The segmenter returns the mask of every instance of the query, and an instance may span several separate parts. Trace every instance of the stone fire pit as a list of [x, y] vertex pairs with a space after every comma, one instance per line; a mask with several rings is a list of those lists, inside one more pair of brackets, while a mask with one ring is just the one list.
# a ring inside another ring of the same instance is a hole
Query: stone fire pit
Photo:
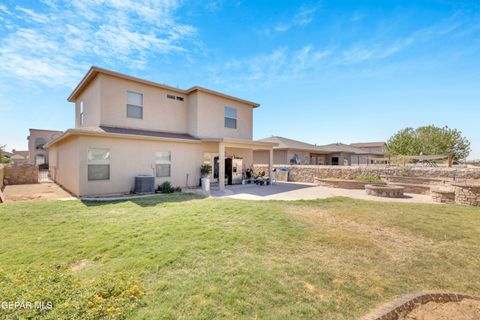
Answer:
[[382, 185], [366, 185], [365, 188], [367, 194], [370, 195], [380, 197], [396, 198], [400, 198], [403, 197], [404, 193], [404, 187], [400, 186], [390, 185], [380, 186]]

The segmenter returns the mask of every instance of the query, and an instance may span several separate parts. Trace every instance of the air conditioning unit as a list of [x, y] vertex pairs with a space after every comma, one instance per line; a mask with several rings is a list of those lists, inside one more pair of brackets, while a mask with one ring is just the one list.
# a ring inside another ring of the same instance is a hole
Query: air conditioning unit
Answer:
[[148, 194], [155, 193], [155, 177], [151, 175], [138, 175], [136, 176], [135, 177], [135, 183], [134, 192], [138, 194]]

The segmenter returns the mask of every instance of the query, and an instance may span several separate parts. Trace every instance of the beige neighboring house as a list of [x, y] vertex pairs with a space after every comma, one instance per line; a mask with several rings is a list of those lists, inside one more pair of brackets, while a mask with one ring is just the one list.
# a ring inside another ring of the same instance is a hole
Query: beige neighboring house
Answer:
[[350, 144], [350, 146], [363, 150], [368, 153], [368, 158], [367, 160], [369, 164], [388, 164], [389, 162], [387, 156], [388, 152], [387, 143], [385, 142], [364, 142], [362, 143], [354, 143]]
[[45, 164], [48, 165], [48, 153], [44, 146], [49, 142], [59, 137], [63, 134], [63, 131], [54, 130], [34, 129], [29, 129], [29, 135], [27, 138], [28, 142], [29, 154], [29, 163], [36, 165], [41, 165]]
[[[372, 163], [368, 160], [372, 157], [378, 157], [378, 154], [350, 145], [339, 143], [324, 145], [315, 145], [296, 140], [278, 136], [261, 139], [256, 141], [275, 143], [279, 145], [274, 148], [273, 160], [274, 164], [319, 165], [367, 165]], [[268, 154], [263, 151], [254, 151], [254, 164], [264, 164], [268, 163]]]
[[[267, 137], [256, 141], [263, 142], [274, 143], [278, 145], [273, 148], [274, 152], [273, 157], [273, 164], [302, 164], [307, 165], [311, 164], [315, 165], [319, 164], [327, 164], [329, 157], [328, 158], [329, 153], [315, 145], [296, 140], [278, 136]], [[254, 152], [254, 164], [267, 164], [269, 160], [269, 153], [259, 150]]]
[[213, 179], [217, 181], [221, 190], [228, 184], [241, 182], [243, 172], [253, 165], [253, 151], [265, 149], [273, 163], [273, 143], [252, 141], [253, 111], [259, 104], [201, 87], [195, 87], [185, 90], [99, 68], [92, 67], [69, 96], [68, 101], [75, 103], [75, 128], [70, 129], [46, 145], [49, 151], [49, 165], [51, 177], [59, 184], [77, 196], [106, 195], [127, 193], [133, 190], [135, 176], [145, 174], [155, 176], [156, 185], [168, 180], [175, 186], [187, 187], [198, 186], [200, 178], [200, 166], [205, 163], [213, 166]]
[[29, 163], [29, 151], [27, 150], [17, 150], [13, 149], [10, 158], [15, 164], [24, 164]]

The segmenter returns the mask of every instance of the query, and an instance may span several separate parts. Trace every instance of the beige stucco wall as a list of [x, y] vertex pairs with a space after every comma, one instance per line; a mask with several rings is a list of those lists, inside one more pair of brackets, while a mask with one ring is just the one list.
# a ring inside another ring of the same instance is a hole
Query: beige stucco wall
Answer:
[[[75, 128], [84, 127], [92, 127], [99, 126], [101, 122], [100, 107], [100, 103], [101, 83], [99, 80], [99, 76], [97, 76], [84, 90], [75, 101]], [[83, 101], [84, 113], [84, 122], [82, 126], [80, 123], [80, 105]]]
[[79, 179], [79, 160], [80, 154], [78, 137], [67, 137], [48, 149], [50, 162], [49, 165], [49, 169], [52, 179], [60, 185], [72, 193], [78, 195], [80, 190]]
[[[196, 92], [194, 97], [191, 93], [188, 98], [194, 100], [190, 102], [189, 108], [196, 113], [196, 117], [193, 115], [189, 122], [189, 133], [201, 137], [219, 137], [243, 139], [252, 139], [253, 131], [253, 109], [251, 106], [227, 99], [203, 92]], [[225, 128], [224, 123], [224, 107], [236, 108], [237, 112], [237, 129]]]
[[290, 163], [290, 161], [294, 156], [296, 153], [298, 156], [299, 161], [300, 159], [300, 164], [310, 164], [310, 153], [305, 151], [295, 150], [288, 150], [287, 157], [287, 163]]
[[238, 157], [243, 158], [243, 169], [245, 169], [249, 168], [253, 166], [253, 150], [249, 149], [241, 148], [234, 148], [226, 147], [225, 149], [225, 153], [226, 157]]
[[[173, 185], [183, 187], [187, 186], [187, 173], [188, 175], [188, 186], [197, 186], [200, 176], [199, 169], [203, 161], [203, 152], [218, 152], [218, 144], [212, 143], [184, 143], [144, 140], [137, 140], [97, 137], [81, 136], [78, 141], [80, 182], [80, 196], [105, 194], [128, 193], [134, 188], [134, 176], [141, 174], [154, 174], [155, 158], [155, 153], [161, 151], [171, 151], [171, 177], [165, 178], [156, 178], [156, 185], [169, 180]], [[88, 181], [87, 152], [89, 148], [110, 149], [110, 180], [98, 181]]]
[[49, 163], [49, 154], [47, 150], [43, 149], [36, 149], [36, 140], [39, 138], [43, 138], [47, 143], [60, 136], [62, 133], [57, 131], [43, 130], [30, 129], [29, 139], [28, 143], [29, 155], [29, 161], [31, 164], [35, 164], [37, 154], [38, 155], [43, 155], [47, 164]]
[[[118, 78], [102, 74], [100, 74], [101, 90], [100, 98], [101, 108], [101, 124], [105, 125], [139, 129], [183, 133], [187, 132], [187, 99], [186, 95], [176, 92], [128, 80]], [[127, 91], [130, 91], [143, 94], [143, 119], [127, 118]], [[167, 94], [183, 97], [184, 101], [168, 99]]]
[[[256, 164], [268, 164], [269, 162], [269, 151], [263, 150], [257, 150], [253, 151], [253, 163]], [[285, 150], [274, 150], [273, 153], [273, 163], [276, 164], [288, 164], [287, 157], [287, 151]]]

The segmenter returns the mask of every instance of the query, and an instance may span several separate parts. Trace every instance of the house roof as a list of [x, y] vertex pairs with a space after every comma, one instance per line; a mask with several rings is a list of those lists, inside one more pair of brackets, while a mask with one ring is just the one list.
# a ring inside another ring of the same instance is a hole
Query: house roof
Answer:
[[14, 159], [21, 159], [19, 158], [25, 159], [29, 157], [29, 151], [27, 150], [19, 150], [21, 151], [16, 150], [12, 152], [12, 154], [11, 158]]
[[48, 148], [65, 139], [68, 137], [81, 135], [86, 136], [98, 136], [119, 138], [136, 139], [158, 140], [162, 140], [193, 143], [202, 141], [201, 140], [190, 135], [181, 133], [177, 133], [156, 131], [144, 130], [140, 129], [124, 128], [105, 126], [99, 127], [86, 127], [71, 129], [69, 129], [60, 136], [47, 143], [44, 147]]
[[61, 136], [53, 140], [45, 145], [47, 148], [65, 139], [70, 136], [75, 136], [79, 135], [107, 137], [130, 139], [157, 140], [189, 143], [210, 142], [224, 142], [227, 146], [244, 148], [246, 147], [254, 149], [269, 149], [276, 146], [276, 143], [254, 141], [247, 139], [223, 138], [198, 138], [185, 133], [178, 133], [155, 131], [139, 129], [105, 126], [99, 127], [85, 127], [77, 129], [69, 129]]
[[386, 142], [366, 142], [364, 143], [351, 143], [350, 146], [357, 147], [357, 148], [366, 147], [384, 147], [386, 146]]
[[279, 147], [275, 147], [275, 149], [289, 149], [310, 150], [316, 150], [316, 146], [312, 144], [307, 143], [300, 141], [287, 138], [278, 136], [273, 136], [266, 138], [257, 140], [257, 141], [262, 142], [277, 143]]
[[331, 153], [335, 152], [339, 152], [357, 154], [364, 154], [368, 153], [365, 150], [341, 143], [332, 143], [334, 144], [330, 144], [318, 146], [319, 148], [330, 151]]
[[197, 91], [201, 91], [209, 94], [218, 96], [227, 99], [250, 105], [255, 108], [260, 106], [260, 104], [255, 102], [250, 101], [231, 96], [223, 93], [212, 90], [198, 86], [191, 87], [190, 89], [185, 90], [167, 85], [131, 76], [113, 71], [94, 66], [92, 66], [76, 87], [69, 96], [67, 100], [73, 103], [76, 99], [83, 91], [95, 78], [99, 73], [105, 74], [111, 76], [136, 82], [168, 90], [187, 95]]
[[39, 131], [50, 132], [59, 133], [63, 133], [63, 131], [57, 130], [41, 129], [29, 128], [29, 131]]
[[188, 134], [182, 133], [176, 133], [156, 131], [145, 130], [125, 128], [105, 126], [100, 126], [100, 129], [107, 133], [133, 135], [148, 136], [152, 137], [169, 138], [176, 139], [197, 140], [201, 140]]

